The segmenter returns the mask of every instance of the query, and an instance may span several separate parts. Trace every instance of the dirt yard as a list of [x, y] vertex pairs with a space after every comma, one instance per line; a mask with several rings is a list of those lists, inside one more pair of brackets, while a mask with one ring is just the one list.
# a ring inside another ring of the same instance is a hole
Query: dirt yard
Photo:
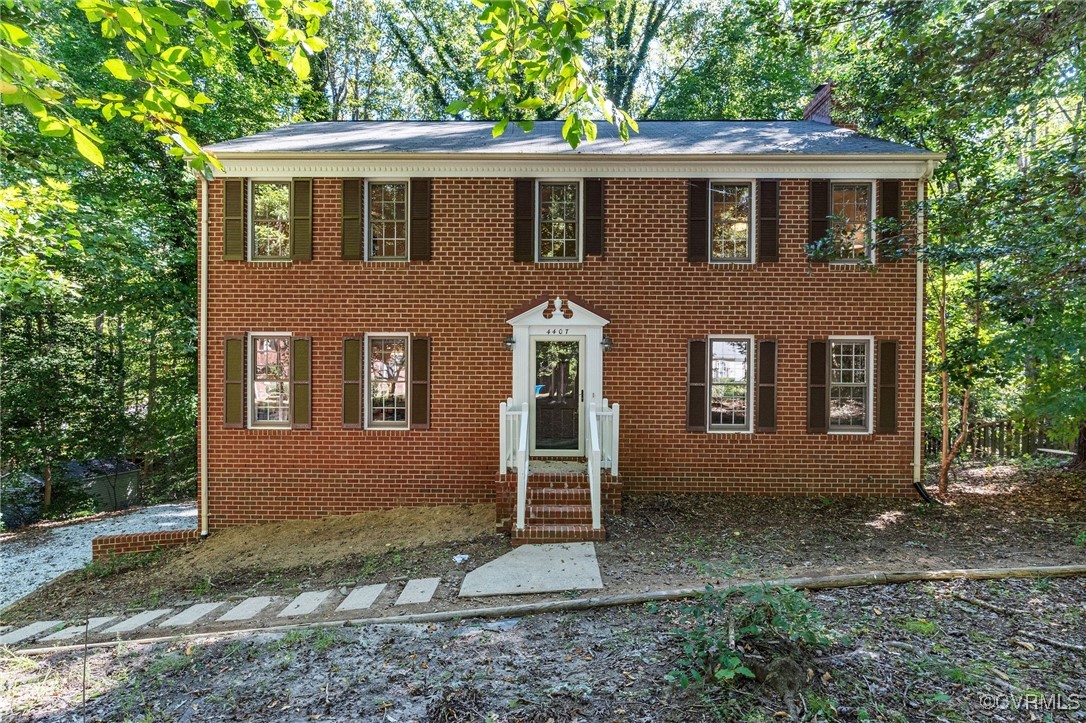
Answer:
[[[698, 585], [723, 579], [803, 576], [872, 570], [1074, 564], [1086, 562], [1086, 474], [987, 466], [961, 472], [949, 505], [927, 505], [918, 499], [841, 499], [655, 495], [627, 497], [623, 516], [608, 520], [609, 541], [596, 545], [606, 594]], [[163, 551], [128, 568], [98, 566], [68, 574], [4, 612], [4, 623], [47, 618], [76, 619], [88, 614], [109, 614], [146, 606], [178, 606], [184, 603], [395, 581], [410, 577], [439, 576], [445, 581], [426, 611], [464, 607], [455, 594], [465, 572], [510, 550], [508, 537], [493, 534], [493, 507], [481, 506], [396, 510], [314, 522], [277, 524], [223, 531], [188, 549]], [[532, 601], [531, 597], [486, 598], [479, 605], [498, 605]], [[452, 561], [460, 553], [471, 556], [463, 565]]]
[[1086, 707], [1086, 595], [1081, 580], [1017, 580], [903, 585], [827, 591], [808, 596], [836, 638], [800, 661], [794, 679], [784, 685], [771, 678], [682, 688], [664, 680], [681, 653], [675, 634], [682, 604], [630, 607], [463, 625], [340, 627], [91, 650], [85, 661], [79, 652], [0, 659], [4, 684], [3, 718], [12, 721], [300, 721], [555, 722], [578, 721], [769, 721], [791, 716], [805, 720], [963, 721], [1080, 720]]

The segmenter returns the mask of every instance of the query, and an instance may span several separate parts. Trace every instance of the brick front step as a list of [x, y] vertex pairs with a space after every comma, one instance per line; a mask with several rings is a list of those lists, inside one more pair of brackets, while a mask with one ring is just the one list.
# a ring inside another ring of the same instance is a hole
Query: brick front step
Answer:
[[524, 530], [513, 529], [511, 542], [514, 546], [531, 543], [547, 543], [597, 541], [603, 541], [607, 538], [605, 528], [594, 530], [590, 524], [545, 524], [543, 525], [526, 525]]
[[591, 493], [589, 489], [542, 487], [528, 487], [527, 504], [531, 506], [564, 505], [591, 505]]
[[532, 525], [539, 524], [591, 524], [592, 518], [591, 506], [582, 504], [568, 505], [555, 505], [540, 504], [536, 505], [529, 505], [527, 509], [527, 522]]

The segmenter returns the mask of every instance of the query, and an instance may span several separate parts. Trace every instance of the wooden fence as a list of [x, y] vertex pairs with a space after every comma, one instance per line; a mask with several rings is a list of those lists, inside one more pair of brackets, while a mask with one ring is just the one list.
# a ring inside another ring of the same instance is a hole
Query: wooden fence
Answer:
[[[971, 457], [991, 457], [1012, 458], [1035, 453], [1038, 449], [1049, 446], [1046, 431], [1046, 425], [1042, 423], [1031, 423], [1009, 420], [998, 420], [972, 424], [961, 449], [961, 455]], [[941, 438], [935, 434], [927, 434], [925, 440], [925, 454], [931, 457], [938, 457], [941, 451]], [[951, 443], [958, 432], [952, 430]]]

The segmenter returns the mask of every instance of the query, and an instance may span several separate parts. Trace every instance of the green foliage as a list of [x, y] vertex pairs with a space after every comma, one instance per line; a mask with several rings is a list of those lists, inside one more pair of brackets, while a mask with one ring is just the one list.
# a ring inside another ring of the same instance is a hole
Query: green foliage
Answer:
[[120, 573], [153, 565], [159, 561], [165, 553], [164, 549], [160, 548], [147, 553], [127, 553], [119, 555], [112, 555], [104, 560], [88, 562], [80, 571], [83, 579], [102, 578]]
[[1086, 546], [1086, 530], [1082, 530], [1075, 536], [1074, 540], [1074, 544], [1078, 546]]
[[758, 647], [783, 644], [809, 649], [824, 647], [832, 641], [831, 632], [824, 627], [819, 613], [800, 591], [793, 588], [755, 585], [729, 588], [709, 587], [694, 600], [681, 606], [678, 625], [671, 631], [682, 649], [675, 666], [666, 676], [669, 681], [683, 687], [708, 683], [735, 683], [741, 678], [754, 678], [748, 651]]
[[86, 17], [80, 33], [95, 32], [108, 43], [109, 53], [96, 67], [121, 83], [116, 90], [94, 94], [73, 83], [65, 65], [48, 52], [53, 4], [42, 0], [2, 0], [8, 17], [0, 26], [0, 88], [5, 106], [20, 106], [37, 121], [38, 132], [47, 137], [70, 137], [80, 155], [98, 166], [104, 166], [103, 139], [94, 122], [81, 118], [76, 109], [96, 110], [105, 123], [124, 118], [157, 135], [172, 157], [188, 157], [191, 167], [209, 176], [219, 165], [199, 144], [186, 125], [188, 118], [216, 102], [196, 85], [185, 62], [193, 54], [205, 68], [213, 68], [235, 49], [240, 31], [250, 36], [248, 57], [254, 65], [267, 62], [289, 69], [302, 81], [310, 74], [310, 56], [326, 47], [319, 35], [320, 21], [330, 8], [325, 0], [205, 0], [203, 4], [141, 2], [136, 0], [78, 0], [76, 7]]

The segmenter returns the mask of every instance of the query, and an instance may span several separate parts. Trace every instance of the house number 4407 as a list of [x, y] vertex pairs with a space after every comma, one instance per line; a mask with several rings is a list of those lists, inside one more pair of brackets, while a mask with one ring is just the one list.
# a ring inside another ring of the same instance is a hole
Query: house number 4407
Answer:
[[556, 328], [554, 329], [548, 329], [546, 332], [547, 335], [565, 335], [569, 334], [569, 328]]

